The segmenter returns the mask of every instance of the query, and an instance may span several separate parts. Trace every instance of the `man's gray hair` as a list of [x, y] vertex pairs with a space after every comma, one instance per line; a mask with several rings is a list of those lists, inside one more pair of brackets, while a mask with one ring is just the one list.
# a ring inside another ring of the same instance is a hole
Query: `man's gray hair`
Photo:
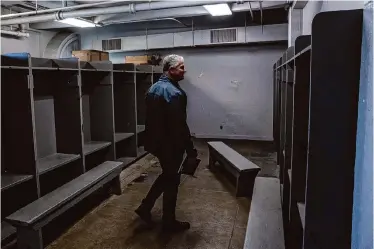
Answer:
[[172, 54], [165, 57], [164, 56], [163, 63], [163, 70], [164, 72], [169, 70], [171, 67], [175, 67], [182, 62], [184, 62], [184, 58], [181, 56], [174, 54]]

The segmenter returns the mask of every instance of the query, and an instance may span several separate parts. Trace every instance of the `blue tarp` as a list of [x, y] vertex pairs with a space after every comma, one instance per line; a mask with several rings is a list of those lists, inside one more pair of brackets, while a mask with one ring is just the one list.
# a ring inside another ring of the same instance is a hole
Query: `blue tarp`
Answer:
[[30, 54], [28, 53], [6, 53], [8, 54], [3, 54], [3, 56], [4, 56], [16, 59], [23, 60], [27, 60], [30, 56]]

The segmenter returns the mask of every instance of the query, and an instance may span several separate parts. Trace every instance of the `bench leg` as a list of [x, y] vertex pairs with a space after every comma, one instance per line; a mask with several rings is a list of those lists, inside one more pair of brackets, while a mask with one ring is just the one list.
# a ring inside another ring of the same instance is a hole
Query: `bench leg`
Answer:
[[236, 186], [236, 197], [252, 197], [255, 179], [258, 173], [258, 171], [256, 172], [252, 172], [242, 173], [237, 177]]
[[17, 230], [17, 248], [20, 249], [43, 249], [42, 235], [40, 229], [36, 230], [31, 229], [33, 228], [22, 227], [18, 227]]
[[208, 168], [211, 169], [212, 169], [216, 162], [216, 159], [213, 158], [212, 153], [209, 153], [209, 163]]
[[112, 183], [110, 189], [110, 193], [116, 195], [121, 195], [122, 193], [120, 179], [120, 177], [119, 176], [115, 177], [112, 181]]

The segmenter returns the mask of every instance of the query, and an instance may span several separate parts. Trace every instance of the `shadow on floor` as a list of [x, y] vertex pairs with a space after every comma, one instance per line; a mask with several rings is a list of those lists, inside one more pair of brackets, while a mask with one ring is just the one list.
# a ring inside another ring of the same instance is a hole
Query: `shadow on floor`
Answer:
[[[183, 176], [180, 186], [176, 213], [178, 219], [191, 222], [191, 229], [185, 232], [171, 236], [160, 233], [162, 211], [162, 197], [158, 200], [152, 213], [158, 225], [152, 229], [146, 227], [133, 211], [139, 204], [160, 172], [159, 164], [155, 158], [148, 156], [129, 168], [121, 174], [121, 179], [124, 193], [120, 196], [112, 196], [78, 222], [47, 248], [52, 249], [147, 249], [156, 249], [160, 248], [173, 249], [236, 249], [243, 248], [246, 228], [250, 204], [250, 200], [246, 198], [236, 198], [234, 194], [234, 186], [218, 167], [213, 171], [207, 169], [208, 161], [208, 150], [204, 141], [194, 141], [202, 161], [196, 173], [196, 178]], [[264, 172], [263, 175], [276, 176], [275, 153], [269, 152], [253, 145], [242, 143], [227, 143], [231, 146], [260, 166]], [[145, 171], [146, 175], [141, 176]]]

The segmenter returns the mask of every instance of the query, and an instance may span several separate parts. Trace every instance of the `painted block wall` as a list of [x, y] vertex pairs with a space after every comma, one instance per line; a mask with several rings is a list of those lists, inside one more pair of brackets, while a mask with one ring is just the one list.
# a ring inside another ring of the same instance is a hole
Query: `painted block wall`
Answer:
[[[286, 48], [286, 44], [282, 45], [251, 46], [207, 48], [193, 48], [174, 50], [168, 50], [158, 51], [162, 56], [173, 53], [182, 55], [185, 59], [187, 74], [181, 85], [188, 94], [188, 122], [192, 133], [197, 137], [218, 138], [264, 140], [273, 140], [272, 128], [273, 96], [272, 65], [282, 54]], [[125, 55], [137, 55], [145, 53], [138, 52], [136, 53], [114, 53], [109, 56], [113, 63], [123, 63]]]
[[[274, 46], [270, 45], [264, 45], [258, 46], [248, 45], [236, 47], [231, 46], [194, 48], [178, 48], [159, 50], [116, 53], [110, 53], [110, 60], [114, 63], [125, 63], [125, 55], [140, 55], [158, 52], [162, 55], [173, 53], [179, 54], [185, 57], [187, 74], [182, 86], [186, 91], [189, 97], [188, 106], [188, 121], [192, 133], [198, 137], [240, 139], [267, 140], [273, 140], [272, 121], [273, 86], [272, 79], [272, 66], [287, 48], [287, 44]], [[95, 47], [95, 41], [116, 37], [144, 35], [144, 31], [136, 30], [135, 24], [132, 31], [122, 29], [120, 24], [93, 30], [85, 30], [80, 33], [82, 49], [91, 49]], [[183, 30], [164, 30], [160, 29], [150, 30], [148, 34], [177, 32]]]
[[27, 31], [31, 36], [27, 38], [15, 38], [1, 37], [1, 54], [7, 53], [22, 52], [26, 52], [30, 53], [34, 57], [42, 57], [45, 49], [48, 43], [51, 39], [57, 32], [45, 31], [36, 32], [34, 31]]

